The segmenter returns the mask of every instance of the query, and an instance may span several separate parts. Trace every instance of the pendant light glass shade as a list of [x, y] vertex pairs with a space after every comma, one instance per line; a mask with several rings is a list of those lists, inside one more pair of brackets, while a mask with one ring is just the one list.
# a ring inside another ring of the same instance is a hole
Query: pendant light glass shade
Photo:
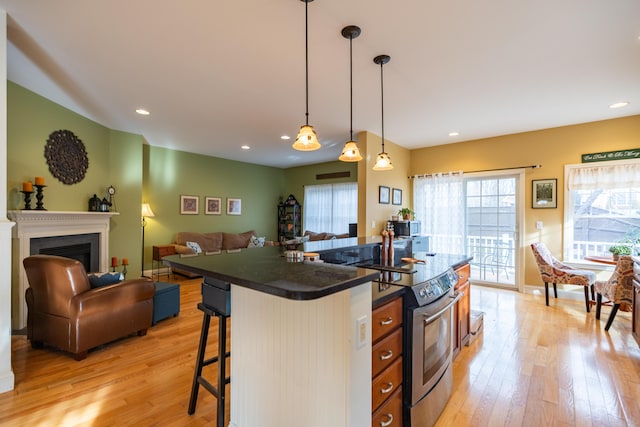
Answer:
[[293, 148], [300, 151], [313, 151], [321, 148], [318, 138], [313, 126], [309, 125], [309, 78], [308, 49], [308, 3], [314, 0], [300, 0], [305, 2], [305, 74], [306, 96], [306, 124], [301, 127], [295, 141], [292, 145]]
[[382, 143], [382, 151], [377, 155], [376, 162], [372, 170], [380, 171], [384, 171], [394, 169], [389, 156], [385, 151], [384, 146], [384, 104], [383, 65], [390, 61], [390, 55], [380, 55], [373, 58], [374, 63], [380, 65], [381, 75], [381, 103], [382, 131], [381, 135]]
[[341, 154], [339, 158], [340, 161], [351, 162], [356, 162], [362, 160], [362, 157], [359, 150], [357, 143], [353, 141], [348, 141], [345, 145]]
[[353, 74], [352, 57], [353, 59], [352, 50], [352, 40], [360, 35], [361, 31], [359, 27], [351, 25], [343, 28], [341, 33], [344, 37], [349, 39], [350, 45], [350, 140], [345, 145], [339, 158], [340, 161], [349, 162], [357, 162], [363, 159], [362, 158], [357, 143], [353, 139]]
[[380, 171], [392, 170], [393, 168], [390, 157], [389, 157], [388, 153], [387, 153], [383, 151], [377, 155], [376, 161], [373, 170]]
[[309, 125], [302, 125], [295, 141], [292, 146], [295, 149], [301, 151], [313, 151], [322, 147], [318, 140], [317, 135], [313, 127]]

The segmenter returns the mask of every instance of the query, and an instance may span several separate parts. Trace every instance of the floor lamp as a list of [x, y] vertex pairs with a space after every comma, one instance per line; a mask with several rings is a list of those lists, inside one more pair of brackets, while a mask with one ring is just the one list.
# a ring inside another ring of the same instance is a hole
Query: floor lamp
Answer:
[[141, 260], [142, 258], [141, 265], [142, 265], [141, 272], [141, 276], [146, 277], [144, 274], [145, 245], [144, 243], [145, 239], [144, 235], [146, 223], [146, 218], [155, 216], [148, 203], [143, 203], [141, 208], [142, 226], [142, 253]]

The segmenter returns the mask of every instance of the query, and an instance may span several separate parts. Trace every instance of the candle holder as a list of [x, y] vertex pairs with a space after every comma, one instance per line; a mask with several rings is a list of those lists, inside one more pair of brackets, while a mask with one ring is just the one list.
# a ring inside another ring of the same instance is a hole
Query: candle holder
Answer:
[[123, 267], [122, 273], [125, 280], [126, 279], [127, 271], [128, 273], [127, 268], [127, 264], [122, 263]]
[[23, 192], [25, 205], [24, 208], [24, 210], [31, 210], [31, 204], [30, 206], [31, 200], [31, 194], [34, 192], [32, 191], [21, 191], [22, 194]]
[[44, 208], [43, 203], [42, 201], [44, 197], [43, 192], [43, 188], [47, 186], [45, 185], [34, 185], [36, 188], [36, 210], [48, 210]]

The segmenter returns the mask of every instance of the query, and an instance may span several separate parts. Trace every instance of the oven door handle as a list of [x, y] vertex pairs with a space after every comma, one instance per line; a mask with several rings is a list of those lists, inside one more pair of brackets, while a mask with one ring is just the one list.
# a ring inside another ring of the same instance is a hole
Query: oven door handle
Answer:
[[444, 312], [448, 310], [464, 296], [464, 292], [456, 292], [456, 293], [452, 298], [451, 296], [452, 299], [447, 305], [436, 313], [432, 315], [425, 319], [424, 320], [424, 324], [426, 324], [430, 323], [438, 317], [442, 315]]

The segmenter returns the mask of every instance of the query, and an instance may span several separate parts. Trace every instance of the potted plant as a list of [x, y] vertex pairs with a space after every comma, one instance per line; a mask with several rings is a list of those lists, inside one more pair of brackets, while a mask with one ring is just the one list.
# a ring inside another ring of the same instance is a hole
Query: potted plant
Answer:
[[623, 243], [617, 243], [613, 245], [608, 249], [613, 255], [614, 260], [617, 260], [619, 257], [619, 255], [631, 255], [631, 247], [629, 244]]
[[398, 211], [398, 215], [402, 217], [405, 220], [413, 220], [415, 215], [414, 211], [408, 208], [403, 208]]

